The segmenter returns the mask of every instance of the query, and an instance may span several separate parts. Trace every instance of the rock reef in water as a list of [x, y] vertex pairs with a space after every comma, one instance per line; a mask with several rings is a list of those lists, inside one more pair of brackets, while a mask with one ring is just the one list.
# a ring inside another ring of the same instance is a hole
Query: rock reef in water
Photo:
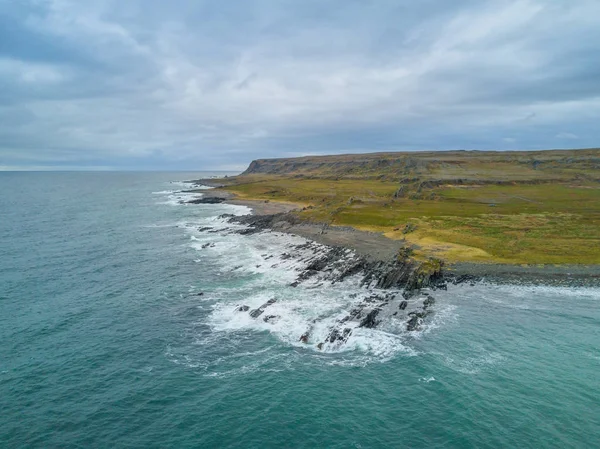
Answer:
[[203, 197], [201, 198], [194, 199], [186, 202], [188, 204], [216, 204], [223, 203], [226, 199], [227, 198], [215, 197]]
[[[318, 349], [323, 349], [326, 345], [343, 344], [359, 328], [376, 329], [384, 322], [392, 318], [404, 322], [405, 330], [410, 332], [420, 330], [426, 318], [434, 312], [435, 298], [424, 290], [446, 289], [448, 283], [474, 282], [474, 278], [469, 276], [451, 277], [443, 274], [443, 263], [435, 259], [419, 262], [407, 257], [398, 257], [390, 261], [377, 260], [357, 254], [342, 246], [325, 246], [313, 241], [308, 241], [295, 247], [298, 253], [308, 254], [303, 261], [306, 263], [291, 286], [296, 287], [318, 278], [317, 288], [324, 282], [336, 283], [341, 282], [350, 276], [359, 276], [360, 284], [372, 293], [361, 300], [342, 318], [331, 327], [323, 341], [313, 341], [313, 330], [319, 319], [313, 321], [303, 333], [298, 336], [298, 341], [307, 344], [314, 343]], [[292, 214], [225, 216], [229, 221], [248, 226], [235, 232], [247, 235], [299, 224], [303, 221]], [[260, 307], [249, 312], [251, 317], [257, 318], [277, 300], [272, 299]], [[264, 319], [265, 322], [276, 322], [277, 317], [273, 315]], [[291, 253], [282, 254], [283, 259], [294, 257]], [[239, 311], [248, 311], [238, 307]]]

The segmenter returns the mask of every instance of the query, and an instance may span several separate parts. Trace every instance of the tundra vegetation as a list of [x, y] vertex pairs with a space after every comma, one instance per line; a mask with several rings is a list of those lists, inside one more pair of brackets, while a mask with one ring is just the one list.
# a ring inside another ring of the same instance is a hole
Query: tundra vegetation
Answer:
[[241, 175], [224, 179], [222, 189], [235, 193], [240, 199], [287, 202], [300, 206], [296, 213], [302, 218], [335, 226], [349, 226], [362, 230], [384, 233], [388, 238], [404, 240], [411, 256], [421, 260], [440, 259], [450, 263], [463, 262], [525, 264], [600, 264], [600, 149], [558, 150], [527, 152], [488, 152], [472, 151], [384, 153], [256, 160]]

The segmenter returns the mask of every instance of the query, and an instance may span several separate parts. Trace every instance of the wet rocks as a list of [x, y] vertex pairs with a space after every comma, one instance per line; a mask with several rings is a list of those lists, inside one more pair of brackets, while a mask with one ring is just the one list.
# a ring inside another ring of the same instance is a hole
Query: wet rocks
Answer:
[[244, 235], [247, 235], [270, 230], [277, 229], [286, 228], [292, 225], [302, 223], [301, 219], [290, 213], [278, 213], [280, 214], [266, 215], [253, 215], [235, 216], [227, 217], [229, 221], [248, 226], [248, 228], [237, 232]]
[[468, 284], [473, 285], [477, 282], [481, 281], [481, 277], [476, 276], [467, 274], [462, 274], [464, 275], [452, 276], [454, 277], [449, 277], [450, 281], [452, 284], [457, 285], [465, 283], [470, 283]]
[[360, 323], [358, 327], [373, 328], [377, 326], [381, 322], [376, 320], [376, 318], [380, 311], [380, 309], [372, 309], [367, 315]]
[[242, 305], [238, 307], [237, 306], [236, 311], [240, 312], [244, 312], [249, 310], [249, 306], [246, 305]]
[[[408, 314], [410, 317], [406, 324], [406, 330], [410, 332], [411, 331], [416, 331], [421, 330], [421, 326], [423, 323], [423, 319], [428, 316], [432, 311], [427, 309], [431, 303], [428, 305], [423, 305], [422, 310], [418, 311], [413, 311]], [[424, 301], [424, 304], [429, 300], [429, 298]]]
[[422, 318], [418, 317], [419, 316], [413, 315], [409, 320], [406, 327], [407, 331], [413, 331], [418, 330], [422, 322]]
[[352, 332], [352, 328], [344, 328], [341, 332], [338, 328], [333, 328], [326, 338], [326, 342], [332, 343], [339, 342], [345, 343], [348, 339]]
[[203, 198], [198, 198], [190, 200], [185, 203], [189, 204], [218, 204], [223, 202], [227, 199], [226, 198], [216, 197], [201, 197]]
[[[393, 260], [385, 261], [360, 256], [343, 246], [325, 246], [312, 241], [292, 246], [291, 251], [280, 254], [280, 264], [292, 257], [298, 264], [295, 269], [300, 273], [289, 287], [319, 288], [326, 283], [340, 282], [355, 275], [360, 285], [370, 291], [370, 294], [352, 294], [353, 303], [349, 312], [330, 327], [324, 340], [320, 341], [316, 347], [321, 350], [332, 344], [340, 345], [348, 341], [356, 328], [373, 329], [386, 326], [394, 328], [402, 326], [409, 332], [420, 330], [425, 320], [435, 310], [435, 299], [432, 295], [425, 293], [424, 289], [434, 290], [440, 288], [446, 288], [447, 281], [459, 283], [473, 280], [469, 278], [459, 277], [452, 280], [444, 275], [442, 261], [433, 258], [423, 262], [417, 261], [412, 257], [412, 250], [408, 247]], [[251, 234], [265, 231], [286, 229], [282, 224], [291, 225], [301, 223], [303, 220], [292, 214], [281, 214], [257, 216], [227, 217], [231, 221], [246, 225], [246, 229], [235, 231], [243, 234]], [[320, 322], [329, 317], [322, 317], [314, 321], [305, 332], [298, 336], [298, 341], [305, 344], [310, 342], [316, 322]], [[256, 318], [262, 315], [267, 308], [277, 300], [272, 299], [258, 308], [250, 311], [250, 316]], [[275, 322], [280, 318], [274, 314], [263, 317], [264, 322]], [[263, 260], [268, 260], [274, 256], [262, 254]]]
[[277, 301], [275, 298], [272, 298], [258, 308], [251, 311], [250, 310], [250, 315], [252, 318], [256, 318], [260, 316], [265, 310], [268, 307], [273, 304]]
[[434, 298], [430, 295], [429, 294], [423, 303], [423, 308], [426, 309], [428, 308], [435, 303], [435, 298]]

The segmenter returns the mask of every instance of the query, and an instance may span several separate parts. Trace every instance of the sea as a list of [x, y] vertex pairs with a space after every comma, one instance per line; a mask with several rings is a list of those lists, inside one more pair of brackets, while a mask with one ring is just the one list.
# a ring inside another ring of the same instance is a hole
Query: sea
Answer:
[[[352, 277], [342, 282], [290, 286], [302, 268], [302, 237], [278, 233], [241, 234], [221, 215], [250, 213], [248, 207], [223, 204], [185, 204], [201, 193], [186, 193], [186, 180], [217, 175], [209, 172], [179, 173], [50, 173], [0, 172], [0, 448], [591, 448], [600, 447], [600, 288], [589, 286], [502, 285], [483, 281], [430, 292], [436, 299], [433, 311], [419, 330], [410, 332], [391, 320], [380, 328], [356, 330], [345, 343], [321, 347], [299, 341], [299, 335], [314, 324], [314, 342], [325, 336], [329, 327], [369, 291]], [[254, 309], [273, 297], [278, 301], [269, 308], [274, 320], [255, 319], [237, 310], [242, 304]]]

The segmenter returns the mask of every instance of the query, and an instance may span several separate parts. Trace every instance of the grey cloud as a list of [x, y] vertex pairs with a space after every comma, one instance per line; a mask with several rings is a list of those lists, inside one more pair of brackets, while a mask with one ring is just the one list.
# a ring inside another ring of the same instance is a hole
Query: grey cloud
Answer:
[[600, 107], [598, 48], [600, 7], [594, 0], [580, 2], [525, 0], [391, 2], [335, 1], [276, 2], [261, 0], [233, 3], [183, 0], [118, 2], [111, 0], [43, 0], [28, 2], [0, 1], [0, 165], [64, 165], [140, 168], [213, 168], [242, 165], [257, 157], [310, 153], [466, 148], [501, 149], [553, 147], [561, 134], [578, 135], [577, 144], [584, 146], [598, 145], [597, 119]]

